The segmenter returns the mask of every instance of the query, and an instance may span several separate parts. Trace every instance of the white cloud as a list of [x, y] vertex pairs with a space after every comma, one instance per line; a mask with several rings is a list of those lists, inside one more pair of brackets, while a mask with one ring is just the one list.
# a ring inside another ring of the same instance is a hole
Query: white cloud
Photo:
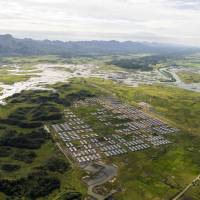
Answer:
[[194, 45], [200, 45], [200, 1], [194, 0], [14, 0], [0, 0], [0, 33], [4, 33], [8, 32], [20, 37], [33, 37], [37, 39], [42, 39], [81, 40], [103, 39], [108, 40], [112, 39], [125, 40], [144, 40], [162, 42], [182, 43]]
[[200, 0], [169, 0], [171, 1], [170, 3], [174, 5], [176, 7], [182, 9], [188, 9], [186, 10], [190, 9], [195, 10], [199, 10], [200, 8]]

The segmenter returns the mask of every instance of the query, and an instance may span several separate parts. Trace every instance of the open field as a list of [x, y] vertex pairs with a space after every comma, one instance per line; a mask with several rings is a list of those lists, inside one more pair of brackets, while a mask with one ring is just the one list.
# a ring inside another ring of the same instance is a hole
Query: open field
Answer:
[[32, 65], [43, 63], [61, 63], [66, 60], [59, 57], [60, 56], [49, 55], [47, 56], [35, 56], [19, 57], [1, 57], [0, 59], [0, 63], [5, 64], [17, 64], [22, 65], [26, 68], [23, 69], [29, 68], [27, 69], [31, 69], [29, 67]]
[[181, 71], [177, 73], [179, 77], [180, 77], [183, 82], [188, 83], [200, 83], [200, 74], [195, 73], [186, 71]]
[[200, 198], [200, 188], [199, 190], [200, 186], [200, 182], [198, 182], [193, 186], [185, 193], [181, 199], [182, 200], [189, 198], [191, 196], [192, 196], [194, 200], [199, 200]]
[[199, 53], [195, 53], [197, 54], [193, 54], [185, 57], [184, 58], [175, 60], [174, 63], [175, 64], [178, 66], [182, 66], [187, 67], [195, 68], [200, 66], [200, 55]]
[[23, 71], [19, 73], [20, 72], [15, 72], [15, 67], [13, 66], [7, 65], [9, 66], [4, 66], [2, 67], [1, 65], [0, 70], [0, 83], [11, 85], [17, 82], [20, 82], [29, 80], [30, 78], [36, 76], [30, 72], [28, 68], [22, 69], [20, 70], [26, 70], [28, 71]]
[[[34, 56], [32, 57], [6, 57], [0, 58], [0, 83], [11, 85], [18, 82], [22, 82], [27, 81], [32, 77], [36, 77], [40, 75], [42, 71], [36, 67], [38, 66], [36, 65], [43, 63], [48, 63], [57, 64], [57, 63], [61, 64], [67, 60], [60, 58], [56, 56]], [[70, 70], [64, 68], [63, 70]]]
[[26, 81], [32, 77], [32, 75], [17, 75], [19, 76], [15, 75], [11, 75], [1, 74], [0, 77], [0, 82], [6, 84], [10, 85], [15, 83], [17, 82]]
[[[122, 85], [116, 84], [110, 81], [105, 81], [94, 79], [89, 79], [88, 82], [107, 89], [109, 93], [115, 94], [123, 100], [136, 106], [136, 102], [145, 101], [151, 103], [155, 110], [155, 115], [169, 120], [169, 122], [182, 129], [181, 135], [174, 139], [175, 144], [168, 148], [164, 148], [157, 152], [153, 151], [147, 152], [140, 152], [121, 157], [114, 159], [109, 159], [111, 163], [114, 163], [120, 167], [120, 176], [121, 184], [124, 186], [125, 192], [117, 195], [115, 199], [155, 199], [153, 198], [162, 199], [170, 199], [183, 187], [188, 183], [198, 174], [200, 161], [197, 154], [200, 147], [198, 144], [199, 138], [199, 122], [200, 120], [198, 115], [200, 107], [199, 102], [200, 94], [157, 85], [155, 86], [150, 86], [144, 85], [137, 88], [133, 88]], [[186, 96], [184, 100], [182, 100], [182, 95]]]

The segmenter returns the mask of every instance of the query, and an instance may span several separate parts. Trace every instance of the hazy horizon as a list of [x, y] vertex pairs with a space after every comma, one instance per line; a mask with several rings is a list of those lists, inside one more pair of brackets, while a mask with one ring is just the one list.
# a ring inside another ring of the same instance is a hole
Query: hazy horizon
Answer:
[[12, 37], [16, 39], [28, 39], [38, 41], [43, 41], [48, 40], [52, 42], [54, 41], [67, 42], [95, 42], [93, 41], [102, 42], [118, 42], [122, 43], [125, 42], [142, 43], [153, 44], [175, 46], [181, 46], [198, 48], [198, 46], [192, 45], [180, 44], [176, 43], [164, 42], [154, 41], [136, 40], [126, 40], [108, 39], [95, 39], [77, 40], [66, 40], [54, 39], [44, 38], [30, 37], [26, 37], [22, 35], [21, 37], [16, 34], [9, 33], [5, 32], [6, 33], [0, 33], [0, 36], [4, 36], [9, 35]]
[[86, 0], [83, 2], [68, 0], [17, 0], [14, 2], [10, 0], [1, 0], [0, 5], [0, 34], [11, 34], [15, 37], [20, 38], [29, 38], [43, 40], [43, 39], [67, 41], [104, 40], [131, 41], [142, 41], [162, 43], [179, 44], [194, 46], [200, 46], [200, 0], [135, 0]]

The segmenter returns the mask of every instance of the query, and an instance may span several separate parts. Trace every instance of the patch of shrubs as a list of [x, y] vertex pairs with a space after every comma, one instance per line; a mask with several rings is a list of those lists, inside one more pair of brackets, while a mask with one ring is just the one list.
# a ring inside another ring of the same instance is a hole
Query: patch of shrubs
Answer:
[[[92, 97], [95, 96], [88, 91], [86, 90], [81, 90], [70, 94], [66, 94], [64, 98], [61, 95], [65, 94], [66, 90], [66, 89], [70, 90], [70, 84], [62, 84], [58, 86], [56, 86], [54, 87], [56, 91], [42, 91], [38, 90], [34, 91], [24, 91], [20, 94], [14, 94], [12, 97], [8, 98], [8, 102], [11, 103], [23, 103], [25, 102], [32, 105], [35, 104], [35, 106], [34, 106], [37, 110], [38, 106], [37, 105], [41, 106], [42, 105], [46, 105], [50, 104], [52, 106], [50, 107], [55, 107], [55, 104], [61, 104], [66, 106], [70, 106], [75, 100], [84, 99], [88, 97]], [[24, 117], [20, 114], [23, 113], [25, 109], [26, 110], [26, 108], [24, 109], [19, 109], [22, 111], [17, 111], [16, 115], [17, 117], [23, 119]], [[32, 108], [28, 107], [27, 108], [31, 109]], [[37, 108], [35, 107], [36, 105], [37, 107]]]
[[7, 99], [10, 104], [15, 103], [25, 103], [30, 105], [25, 107], [23, 106], [17, 109], [13, 112], [6, 118], [0, 118], [0, 123], [8, 125], [14, 125], [18, 126], [22, 128], [37, 128], [42, 126], [44, 121], [57, 120], [61, 120], [63, 116], [62, 112], [58, 106], [59, 103], [66, 106], [70, 106], [74, 101], [78, 100], [82, 100], [88, 97], [93, 97], [94, 95], [90, 93], [90, 92], [86, 90], [82, 90], [68, 94], [65, 94], [66, 89], [62, 89], [70, 86], [68, 85], [60, 86], [56, 88], [57, 92], [47, 91], [24, 91], [20, 94], [16, 94]]
[[6, 147], [0, 146], [0, 157], [8, 157], [12, 155], [12, 149], [10, 147]]
[[54, 105], [56, 104], [52, 104], [48, 103], [49, 104], [41, 104], [36, 108], [32, 109], [30, 113], [29, 113], [31, 117], [31, 121], [45, 121], [54, 120], [58, 120], [62, 119], [62, 114], [60, 110], [61, 109], [59, 109]]
[[50, 102], [61, 103], [60, 100], [60, 95], [58, 93], [50, 91], [43, 91], [37, 90], [33, 91], [29, 90], [31, 91], [24, 91], [20, 94], [14, 94], [11, 98], [10, 96], [9, 102], [12, 103], [24, 103], [24, 102], [32, 104], [42, 104]]
[[4, 193], [9, 196], [18, 197], [26, 197], [31, 199], [35, 199], [39, 197], [43, 197], [48, 195], [54, 190], [59, 188], [60, 186], [60, 181], [56, 178], [48, 175], [46, 172], [42, 171], [38, 171], [30, 174], [27, 177], [18, 179], [19, 180], [14, 180], [0, 179], [0, 191]]
[[37, 129], [39, 130], [35, 130], [30, 133], [26, 134], [19, 134], [15, 132], [9, 132], [5, 133], [3, 137], [0, 140], [0, 145], [3, 146], [21, 148], [34, 149], [38, 149], [45, 141], [48, 137], [48, 134], [42, 129]]
[[36, 129], [27, 134], [26, 133], [27, 137], [28, 137], [32, 139], [49, 139], [50, 137], [50, 135], [42, 128], [38, 128], [40, 129]]
[[18, 126], [22, 128], [37, 128], [42, 126], [42, 124], [43, 123], [39, 122], [23, 121], [18, 119], [12, 118], [8, 118], [4, 119], [0, 119], [0, 123], [3, 123], [7, 125], [13, 125]]
[[60, 120], [62, 117], [62, 112], [57, 108], [55, 104], [52, 104], [49, 103], [45, 104], [39, 104], [34, 106], [28, 107], [24, 107], [16, 109], [16, 110], [5, 119], [0, 119], [0, 122], [5, 124], [14, 125], [24, 128], [36, 128], [41, 127], [43, 123], [41, 122], [52, 120]]
[[22, 150], [18, 151], [14, 154], [12, 158], [16, 160], [25, 162], [26, 163], [32, 163], [33, 161], [36, 157], [37, 156], [35, 152], [33, 151], [29, 151]]
[[72, 103], [73, 101], [80, 100], [84, 100], [86, 98], [93, 97], [95, 96], [88, 91], [86, 90], [80, 90], [80, 91], [66, 95], [65, 98]]
[[0, 131], [1, 129], [4, 130], [5, 129], [5, 125], [0, 124]]
[[12, 164], [4, 164], [1, 166], [1, 170], [5, 171], [10, 172], [16, 171], [20, 169], [20, 165]]
[[187, 149], [186, 153], [188, 156], [189, 158], [190, 156], [191, 161], [200, 168], [200, 157], [198, 153], [195, 153], [199, 151], [200, 147], [200, 137], [199, 137], [192, 135], [188, 135], [183, 137], [188, 137], [184, 140], [186, 141], [186, 139], [193, 142], [191, 143], [193, 144], [187, 144], [185, 149]]
[[19, 148], [23, 148], [36, 149], [40, 148], [40, 147], [43, 142], [40, 140], [32, 140], [26, 136], [24, 135], [14, 135], [16, 136], [8, 137], [4, 137], [1, 141], [1, 145], [6, 146], [14, 147]]
[[50, 171], [55, 172], [63, 173], [70, 169], [70, 164], [61, 159], [53, 157], [49, 159], [48, 159], [42, 167], [42, 168]]
[[123, 68], [132, 69], [136, 69], [146, 71], [153, 70], [152, 65], [155, 65], [159, 63], [165, 62], [172, 56], [166, 55], [167, 56], [161, 55], [153, 55], [151, 56], [146, 56], [137, 58], [127, 59], [117, 59], [113, 60], [110, 62], [108, 62], [108, 64], [115, 65]]
[[43, 124], [43, 122], [51, 120], [58, 120], [62, 119], [63, 116], [61, 111], [57, 106], [55, 103], [51, 103], [47, 102], [46, 103], [42, 103], [35, 105], [28, 106], [26, 107], [22, 107], [18, 108], [14, 111], [6, 118], [4, 118], [0, 119], [0, 123], [5, 124], [18, 126], [22, 128], [37, 128], [42, 126]]
[[35, 199], [35, 198], [45, 196], [52, 192], [54, 190], [59, 188], [60, 187], [60, 183], [59, 179], [58, 179], [54, 177], [48, 176], [47, 173], [43, 172], [38, 172], [40, 173], [35, 173], [31, 174], [27, 177], [27, 181], [31, 186], [31, 187], [27, 193], [28, 196]]

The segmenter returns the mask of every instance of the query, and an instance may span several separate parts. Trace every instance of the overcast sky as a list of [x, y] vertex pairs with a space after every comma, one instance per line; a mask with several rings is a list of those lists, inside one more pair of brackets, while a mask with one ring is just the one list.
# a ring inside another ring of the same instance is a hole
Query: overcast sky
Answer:
[[0, 34], [10, 33], [19, 38], [29, 37], [38, 39], [65, 40], [63, 41], [74, 40], [119, 40], [148, 41], [165, 42], [195, 45], [200, 46], [200, 0], [0, 0]]

